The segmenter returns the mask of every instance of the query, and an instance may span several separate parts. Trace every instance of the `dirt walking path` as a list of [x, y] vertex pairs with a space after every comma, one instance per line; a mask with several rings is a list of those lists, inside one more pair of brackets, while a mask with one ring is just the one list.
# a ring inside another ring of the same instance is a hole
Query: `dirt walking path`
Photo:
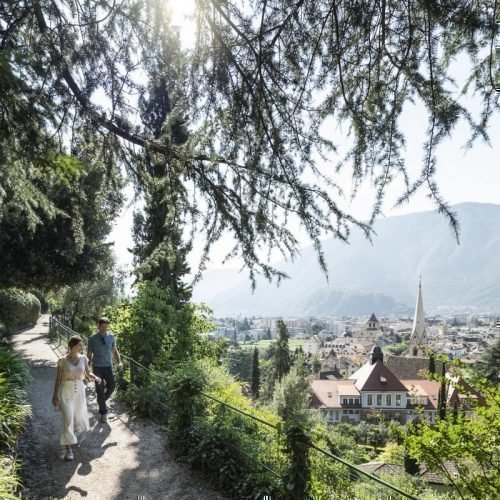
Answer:
[[150, 421], [131, 417], [116, 403], [112, 403], [108, 425], [96, 422], [97, 405], [93, 388], [90, 383], [87, 388], [91, 429], [80, 446], [74, 449], [75, 460], [70, 462], [61, 459], [59, 442], [60, 414], [54, 411], [51, 402], [54, 383], [56, 360], [61, 355], [48, 340], [48, 316], [42, 316], [35, 327], [17, 334], [13, 338], [14, 347], [30, 365], [33, 379], [30, 389], [30, 399], [33, 409], [33, 418], [20, 442], [20, 457], [24, 463], [23, 471], [25, 487], [22, 498], [38, 500], [56, 498], [74, 499], [84, 497], [90, 500], [133, 499], [138, 500], [161, 499], [182, 499], [222, 500], [224, 497], [213, 491], [199, 475], [185, 464], [175, 462], [173, 455], [166, 446], [165, 436], [157, 426]]

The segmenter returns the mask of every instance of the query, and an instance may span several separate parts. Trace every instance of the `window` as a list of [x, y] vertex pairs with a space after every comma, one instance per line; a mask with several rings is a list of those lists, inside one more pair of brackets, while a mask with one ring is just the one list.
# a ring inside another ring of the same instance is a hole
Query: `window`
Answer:
[[360, 399], [359, 398], [355, 398], [354, 400], [355, 404], [360, 404]]
[[368, 406], [372, 406], [373, 405], [373, 401], [372, 394], [368, 394], [367, 397], [367, 404]]
[[348, 399], [344, 397], [343, 399], [342, 397], [342, 404], [345, 405], [347, 404]]
[[401, 406], [401, 394], [396, 394], [396, 406]]
[[391, 406], [392, 404], [392, 396], [391, 394], [387, 394], [386, 397], [386, 406]]
[[328, 394], [327, 392], [328, 398], [332, 398], [332, 392], [328, 392]]
[[382, 404], [382, 394], [377, 394], [377, 403], [376, 401], [377, 406], [381, 406]]
[[351, 406], [354, 402], [353, 398], [349, 398], [349, 403]]

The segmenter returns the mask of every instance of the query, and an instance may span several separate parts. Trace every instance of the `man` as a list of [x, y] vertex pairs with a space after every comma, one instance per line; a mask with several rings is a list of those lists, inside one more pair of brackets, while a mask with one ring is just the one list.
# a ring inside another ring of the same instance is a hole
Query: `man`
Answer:
[[96, 389], [98, 405], [102, 423], [107, 423], [107, 415], [108, 409], [106, 402], [110, 397], [114, 390], [115, 386], [115, 382], [112, 367], [112, 354], [118, 363], [119, 368], [122, 368], [121, 358], [116, 346], [114, 334], [108, 332], [109, 320], [105, 317], [101, 317], [98, 322], [98, 331], [89, 338], [87, 356], [89, 361], [92, 365], [94, 374], [101, 379], [100, 383], [96, 383]]

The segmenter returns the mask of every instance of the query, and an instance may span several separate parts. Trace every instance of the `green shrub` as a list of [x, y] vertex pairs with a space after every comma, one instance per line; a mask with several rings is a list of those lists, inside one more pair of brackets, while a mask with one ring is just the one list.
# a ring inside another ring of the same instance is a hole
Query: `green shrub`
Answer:
[[26, 388], [30, 380], [28, 368], [26, 364], [19, 355], [6, 346], [0, 346], [0, 498], [4, 499], [16, 498], [13, 494], [20, 484], [17, 464], [10, 457], [11, 448], [19, 435], [24, 429], [26, 421], [31, 414], [31, 408], [26, 402]]
[[15, 500], [19, 498], [12, 493], [20, 487], [20, 482], [18, 478], [18, 463], [13, 464], [9, 457], [3, 456], [0, 453], [0, 498], [3, 500]]
[[27, 366], [20, 356], [9, 348], [1, 346], [0, 352], [0, 448], [9, 448], [15, 441], [20, 432], [23, 430], [26, 420], [31, 413], [31, 409], [26, 403], [26, 388], [29, 382], [30, 378]]
[[0, 320], [5, 326], [8, 333], [20, 328], [35, 324], [40, 314], [40, 302], [36, 296], [30, 293], [25, 292], [21, 290], [12, 288], [8, 289], [0, 290]]

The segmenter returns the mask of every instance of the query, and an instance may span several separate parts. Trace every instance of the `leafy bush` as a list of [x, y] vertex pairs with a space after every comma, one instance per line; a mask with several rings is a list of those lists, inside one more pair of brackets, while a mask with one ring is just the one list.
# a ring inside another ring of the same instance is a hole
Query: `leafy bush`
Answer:
[[167, 383], [165, 374], [157, 372], [144, 373], [141, 369], [136, 367], [131, 373], [130, 368], [117, 373], [117, 385], [121, 399], [126, 402], [135, 413], [141, 416], [150, 418], [161, 425], [165, 425], [168, 419], [169, 409], [169, 399]]
[[161, 286], [158, 281], [144, 281], [138, 285], [137, 295], [131, 303], [125, 302], [117, 306], [106, 309], [105, 314], [111, 319], [113, 331], [117, 333], [121, 351], [148, 368], [154, 364], [158, 368], [170, 369], [173, 364], [191, 359], [197, 359], [206, 354], [207, 347], [199, 334], [209, 331], [211, 324], [210, 316], [211, 312], [208, 308], [189, 303], [180, 307], [173, 306], [170, 289]]
[[10, 457], [10, 450], [17, 438], [24, 428], [27, 419], [31, 414], [31, 408], [26, 403], [26, 394], [25, 390], [30, 380], [28, 368], [20, 356], [5, 346], [0, 346], [0, 498], [15, 498], [12, 494], [19, 485], [17, 466]]
[[18, 468], [17, 463], [13, 464], [9, 457], [5, 457], [0, 454], [0, 497], [3, 500], [17, 500], [18, 497], [11, 493], [15, 491], [19, 488], [20, 484], [17, 473]]
[[404, 457], [404, 446], [393, 443], [388, 443], [386, 446], [384, 451], [378, 456], [378, 461], [390, 464], [396, 464], [403, 465]]
[[9, 333], [16, 329], [35, 324], [40, 314], [40, 302], [36, 296], [30, 293], [25, 292], [21, 290], [12, 288], [8, 289], [0, 290], [0, 320], [5, 326]]
[[[195, 421], [198, 443], [191, 451], [192, 460], [203, 470], [209, 472], [218, 486], [229, 494], [241, 499], [262, 498], [267, 494], [272, 498], [283, 498], [280, 480], [265, 468], [280, 472], [284, 465], [284, 456], [281, 450], [276, 430], [230, 409], [213, 400], [207, 400], [203, 412]], [[224, 368], [206, 363], [202, 368], [206, 382], [205, 390], [210, 394], [230, 405], [253, 415], [274, 425], [278, 425], [278, 417], [267, 410], [253, 407], [248, 399], [243, 396], [240, 385]]]

